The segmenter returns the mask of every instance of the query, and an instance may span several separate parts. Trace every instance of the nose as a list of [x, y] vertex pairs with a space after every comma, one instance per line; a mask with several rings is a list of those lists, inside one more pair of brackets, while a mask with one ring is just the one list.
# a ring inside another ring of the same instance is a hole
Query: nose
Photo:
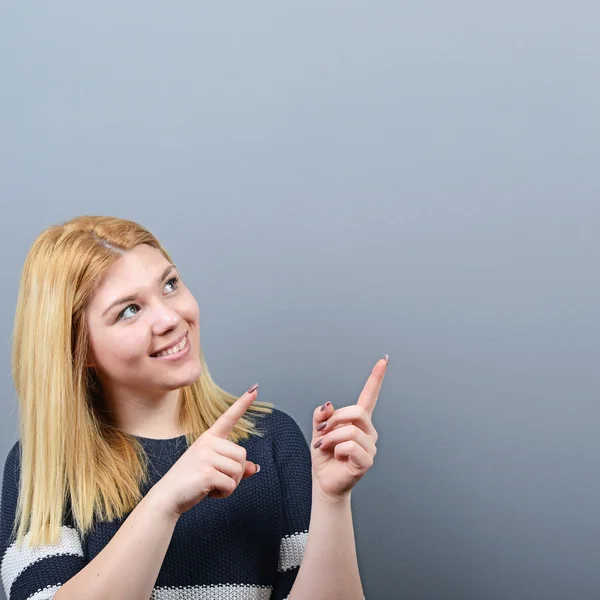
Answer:
[[178, 312], [163, 302], [161, 302], [155, 306], [152, 312], [152, 329], [154, 335], [162, 335], [176, 329], [182, 320]]

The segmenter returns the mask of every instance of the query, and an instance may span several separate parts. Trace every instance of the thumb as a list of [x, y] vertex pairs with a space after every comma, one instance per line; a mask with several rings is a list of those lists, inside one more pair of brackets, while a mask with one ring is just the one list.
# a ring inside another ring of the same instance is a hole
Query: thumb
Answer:
[[244, 473], [242, 479], [248, 478], [249, 477], [259, 472], [260, 470], [260, 465], [258, 465], [250, 461], [246, 461]]

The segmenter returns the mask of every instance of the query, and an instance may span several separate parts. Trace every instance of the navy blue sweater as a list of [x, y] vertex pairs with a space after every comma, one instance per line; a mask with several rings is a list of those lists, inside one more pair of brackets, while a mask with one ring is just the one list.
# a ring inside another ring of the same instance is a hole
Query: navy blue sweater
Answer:
[[[255, 420], [264, 437], [254, 436], [238, 444], [247, 449], [247, 459], [261, 465], [260, 472], [242, 481], [230, 497], [223, 499], [205, 498], [179, 518], [150, 598], [164, 600], [284, 600], [288, 595], [296, 577], [304, 552], [310, 519], [312, 488], [310, 450], [302, 432], [292, 417], [275, 408], [273, 413]], [[24, 545], [19, 551], [10, 535], [16, 509], [20, 463], [20, 443], [16, 442], [5, 461], [0, 519], [1, 574], [5, 592], [9, 600], [50, 600], [61, 585], [74, 576], [105, 547], [124, 520], [96, 523], [94, 529], [83, 538], [77, 530], [67, 509], [58, 544], [31, 549]], [[186, 450], [185, 436], [166, 440], [156, 440], [138, 437], [149, 457], [151, 480], [142, 491], [144, 496]]]

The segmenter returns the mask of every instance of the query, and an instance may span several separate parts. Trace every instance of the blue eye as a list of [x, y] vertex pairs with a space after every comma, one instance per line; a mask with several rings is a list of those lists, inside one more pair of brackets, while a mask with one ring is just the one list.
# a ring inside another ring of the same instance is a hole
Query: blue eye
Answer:
[[[138, 305], [134, 304], [130, 304], [122, 311], [118, 314], [117, 320], [128, 320], [135, 316], [140, 310]], [[176, 275], [168, 280], [165, 284], [165, 289], [167, 286], [171, 286], [171, 289], [166, 291], [168, 294], [176, 290], [179, 286], [179, 279]]]
[[[132, 304], [128, 306], [118, 315], [118, 319], [123, 319], [123, 318], [127, 319], [133, 317], [138, 312], [138, 308], [136, 304]], [[130, 316], [126, 317], [126, 313], [131, 309], [135, 310], [134, 311]]]
[[179, 278], [177, 277], [172, 277], [166, 282], [165, 286], [171, 285], [172, 286], [172, 290], [174, 290], [178, 288]]

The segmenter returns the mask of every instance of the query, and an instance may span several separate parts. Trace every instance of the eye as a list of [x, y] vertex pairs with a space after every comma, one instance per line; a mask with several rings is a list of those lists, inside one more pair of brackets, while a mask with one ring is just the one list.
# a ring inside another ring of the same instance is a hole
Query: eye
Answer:
[[179, 278], [175, 276], [175, 277], [170, 278], [165, 284], [165, 288], [166, 287], [170, 285], [172, 289], [169, 291], [173, 291], [178, 288], [179, 280]]
[[[136, 315], [139, 309], [137, 305], [133, 304], [132, 304], [128, 306], [124, 309], [124, 310], [120, 312], [118, 316], [118, 320], [124, 319], [126, 320], [131, 318]], [[129, 316], [126, 316], [128, 312], [129, 311], [134, 311], [129, 313]]]
[[[128, 320], [134, 317], [138, 313], [140, 309], [138, 305], [134, 304], [130, 304], [122, 311], [118, 314], [117, 320]], [[165, 288], [167, 293], [171, 293], [176, 290], [179, 286], [179, 277], [175, 276], [168, 280], [165, 284]], [[170, 289], [166, 288], [170, 285]]]

